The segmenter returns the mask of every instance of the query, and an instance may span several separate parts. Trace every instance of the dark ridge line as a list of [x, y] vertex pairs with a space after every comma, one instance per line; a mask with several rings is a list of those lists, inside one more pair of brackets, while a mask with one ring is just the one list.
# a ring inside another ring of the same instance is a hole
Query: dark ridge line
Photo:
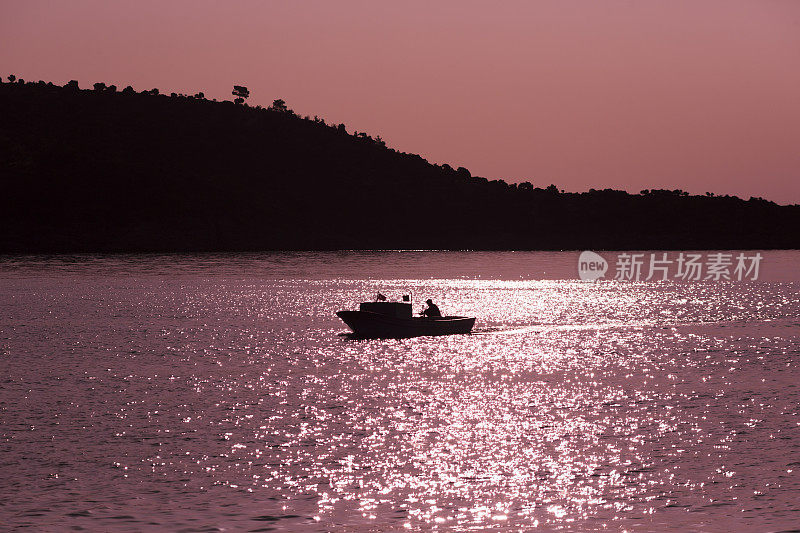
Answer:
[[516, 184], [474, 176], [465, 168], [431, 164], [420, 156], [393, 150], [380, 138], [361, 132], [348, 133], [344, 124], [330, 125], [321, 118], [298, 117], [280, 98], [267, 108], [243, 103], [250, 93], [242, 85], [233, 89], [237, 102], [207, 100], [202, 93], [162, 95], [156, 89], [137, 93], [130, 86], [120, 91], [103, 83], [82, 91], [74, 81], [60, 87], [51, 83], [18, 81], [0, 84], [0, 214], [0, 253], [219, 252], [381, 250], [622, 250], [800, 249], [800, 205], [780, 205], [762, 198], [742, 199], [734, 196], [692, 195], [682, 190], [646, 190], [636, 194], [610, 189], [573, 193], [560, 191], [554, 184], [539, 188], [528, 182]]

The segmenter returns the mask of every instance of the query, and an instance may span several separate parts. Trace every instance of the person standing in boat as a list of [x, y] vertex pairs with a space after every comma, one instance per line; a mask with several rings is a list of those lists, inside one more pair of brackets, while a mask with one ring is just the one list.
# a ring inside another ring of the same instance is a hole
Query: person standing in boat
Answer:
[[431, 299], [427, 299], [425, 303], [429, 306], [421, 312], [423, 315], [429, 318], [440, 317], [442, 316], [440, 311], [437, 305], [433, 303]]

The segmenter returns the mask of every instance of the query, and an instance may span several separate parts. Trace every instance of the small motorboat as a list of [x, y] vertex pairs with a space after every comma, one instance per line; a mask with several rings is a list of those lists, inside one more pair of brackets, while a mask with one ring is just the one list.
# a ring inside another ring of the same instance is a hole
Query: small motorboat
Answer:
[[433, 317], [413, 316], [412, 305], [407, 296], [404, 301], [398, 302], [380, 301], [360, 303], [359, 310], [343, 310], [336, 313], [350, 328], [355, 336], [363, 338], [405, 338], [410, 337], [461, 334], [470, 333], [476, 320], [474, 317], [450, 316]]

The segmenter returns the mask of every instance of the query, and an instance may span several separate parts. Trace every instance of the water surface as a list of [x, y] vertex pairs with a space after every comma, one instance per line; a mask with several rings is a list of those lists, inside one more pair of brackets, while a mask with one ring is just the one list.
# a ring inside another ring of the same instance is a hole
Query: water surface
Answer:
[[[800, 523], [800, 388], [799, 252], [764, 252], [762, 277], [755, 281], [647, 282], [577, 281], [577, 253], [340, 252], [249, 255], [6, 257], [0, 261], [0, 519], [8, 527], [103, 530], [321, 530], [390, 531], [403, 529], [669, 531], [788, 530]], [[446, 313], [478, 316], [473, 335], [397, 340], [353, 341], [341, 335], [347, 329], [333, 314], [379, 292], [395, 297], [411, 292], [416, 302], [432, 297]]]

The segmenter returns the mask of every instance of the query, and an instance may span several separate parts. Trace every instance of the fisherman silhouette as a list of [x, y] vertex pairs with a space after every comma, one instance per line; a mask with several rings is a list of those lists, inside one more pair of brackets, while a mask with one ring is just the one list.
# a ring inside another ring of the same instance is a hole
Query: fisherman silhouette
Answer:
[[427, 299], [425, 303], [429, 306], [421, 312], [423, 315], [430, 318], [437, 317], [442, 317], [441, 313], [437, 305], [433, 303], [431, 299]]

